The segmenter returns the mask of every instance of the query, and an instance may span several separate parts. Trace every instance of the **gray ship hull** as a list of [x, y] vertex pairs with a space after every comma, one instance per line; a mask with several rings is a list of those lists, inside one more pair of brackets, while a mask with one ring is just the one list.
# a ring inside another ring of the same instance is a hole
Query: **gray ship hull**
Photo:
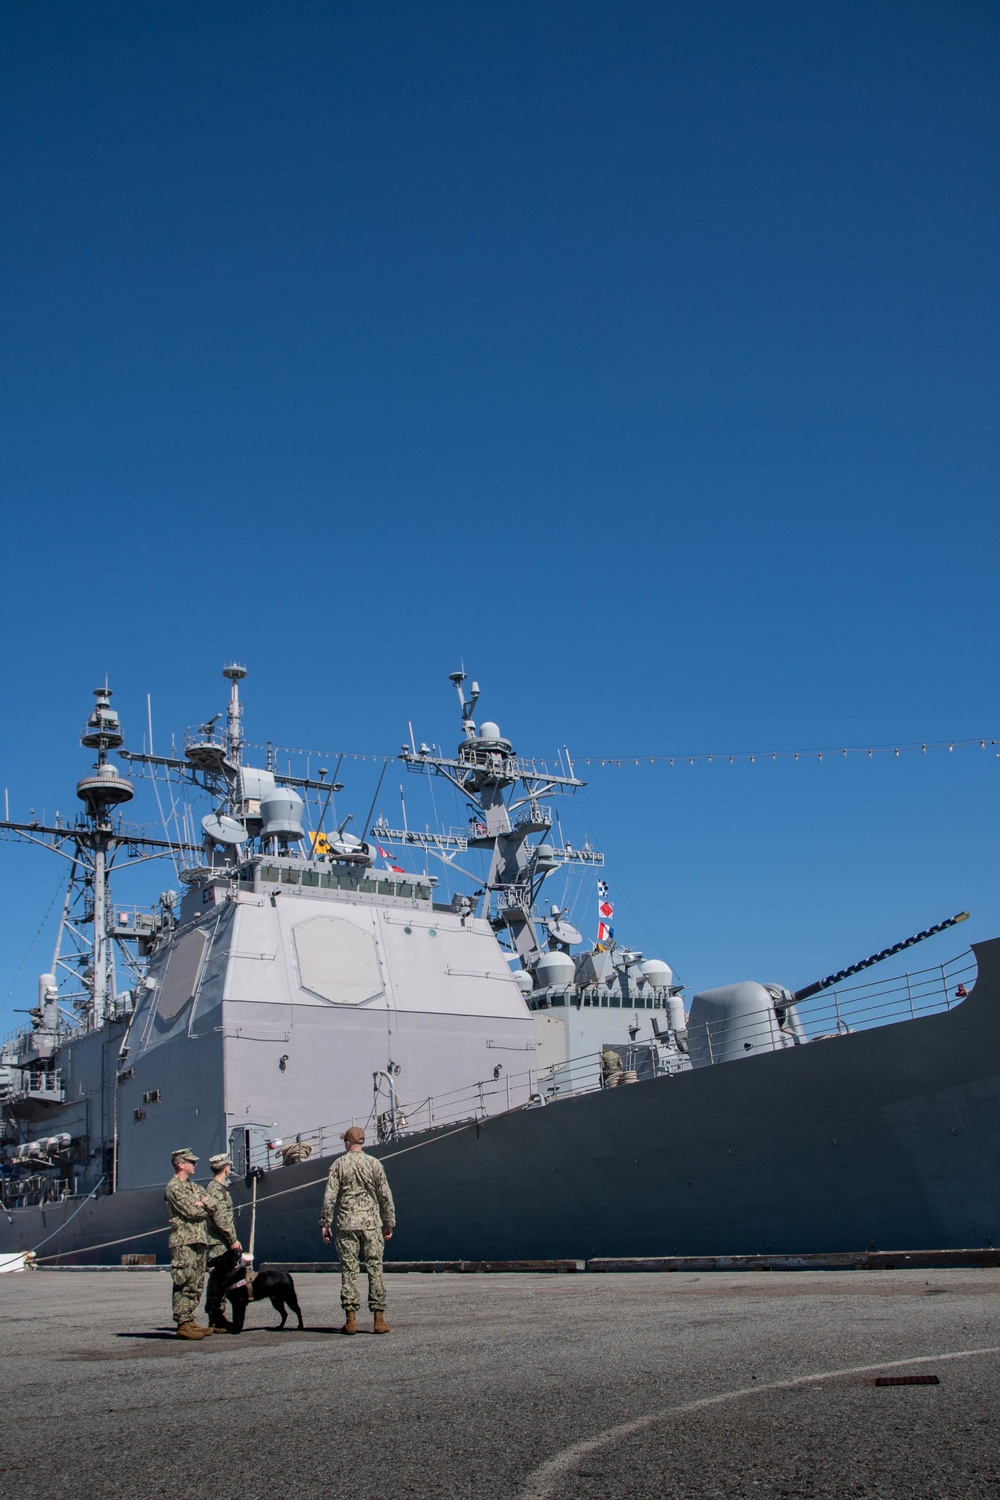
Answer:
[[[1000, 1236], [1000, 938], [974, 947], [980, 974], [968, 998], [948, 1012], [558, 1102], [416, 1136], [379, 1148], [396, 1198], [399, 1226], [389, 1248], [397, 1260], [466, 1260], [681, 1255], [796, 1254], [994, 1246]], [[167, 1260], [162, 1189], [9, 1213], [0, 1225], [0, 1247], [81, 1262], [116, 1262], [122, 1253], [145, 1252]], [[260, 1187], [256, 1248], [259, 1261], [323, 1259], [317, 1224], [326, 1164], [313, 1160], [272, 1173]], [[247, 1226], [246, 1190], [238, 1187], [241, 1230]]]

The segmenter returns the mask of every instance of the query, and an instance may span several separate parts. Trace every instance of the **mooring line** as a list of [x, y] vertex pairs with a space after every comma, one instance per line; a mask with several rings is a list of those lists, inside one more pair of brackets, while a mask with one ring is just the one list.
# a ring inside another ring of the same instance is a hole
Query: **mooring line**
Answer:
[[[101, 1243], [55, 1253], [45, 1257], [35, 1257], [38, 1264], [62, 1258], [66, 1256], [87, 1253], [97, 1250], [110, 1248], [169, 1232], [169, 1224], [160, 1227]], [[379, 1160], [388, 1160], [430, 1144], [434, 1144], [453, 1135], [485, 1123], [481, 1121], [470, 1121], [429, 1140], [419, 1141], [383, 1156]], [[258, 1200], [260, 1204], [273, 1201], [284, 1196], [318, 1186], [326, 1180], [326, 1174], [306, 1182], [262, 1197]], [[61, 1233], [76, 1216], [96, 1194], [96, 1188], [63, 1224], [41, 1242], [38, 1248]], [[242, 1203], [236, 1208], [237, 1213], [251, 1205]]]

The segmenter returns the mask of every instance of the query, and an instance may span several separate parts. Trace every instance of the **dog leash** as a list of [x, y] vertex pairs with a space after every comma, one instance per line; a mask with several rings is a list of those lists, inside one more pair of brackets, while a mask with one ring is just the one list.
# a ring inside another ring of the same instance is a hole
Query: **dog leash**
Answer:
[[[57, 1252], [44, 1257], [37, 1256], [38, 1263], [62, 1259], [64, 1255], [91, 1253], [96, 1250], [116, 1247], [169, 1232], [170, 1225], [163, 1226], [83, 1247], [75, 1251]], [[452, 1135], [483, 1126], [487, 1121], [476, 1120], [461, 1124], [428, 1140], [418, 1141], [383, 1155], [378, 1159], [388, 1161], [431, 1144], [436, 1144]], [[295, 1186], [267, 1194], [262, 1200], [267, 1202], [319, 1186], [325, 1179], [324, 1175]], [[51, 1234], [35, 1248], [36, 1250], [62, 1232], [75, 1217], [98, 1192], [96, 1187], [71, 1215]], [[257, 1177], [253, 1181], [253, 1207], [255, 1211]], [[250, 1245], [252, 1254], [254, 1227], [252, 1220]], [[236, 1208], [238, 1214], [245, 1205]]]
[[258, 1177], [254, 1174], [251, 1191], [251, 1225], [248, 1250], [251, 1266], [254, 1260], [255, 1248], [255, 1241], [257, 1198]]
[[251, 1220], [248, 1250], [244, 1258], [243, 1271], [245, 1284], [248, 1294], [248, 1301], [254, 1301], [253, 1284], [256, 1274], [254, 1268], [257, 1200], [258, 1181], [264, 1176], [261, 1168], [256, 1168], [252, 1170], [251, 1193]]

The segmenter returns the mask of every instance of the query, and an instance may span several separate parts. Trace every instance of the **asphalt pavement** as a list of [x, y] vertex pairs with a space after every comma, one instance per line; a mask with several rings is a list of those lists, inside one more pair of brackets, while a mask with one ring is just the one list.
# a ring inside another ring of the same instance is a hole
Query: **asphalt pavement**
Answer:
[[[404, 1497], [474, 1500], [784, 1500], [789, 1497], [842, 1500], [994, 1500], [1000, 1489], [1000, 1271], [947, 1270], [809, 1273], [389, 1275], [389, 1337], [374, 1337], [367, 1312], [354, 1339], [340, 1336], [339, 1279], [326, 1273], [295, 1276], [307, 1328], [277, 1334], [270, 1304], [250, 1306], [245, 1334], [187, 1343], [171, 1337], [169, 1276], [163, 1272], [39, 1272], [0, 1276], [0, 1362], [6, 1398], [2, 1466], [4, 1500], [167, 1496], [174, 1500], [399, 1500]], [[938, 1383], [876, 1385], [876, 1379], [937, 1375]]]

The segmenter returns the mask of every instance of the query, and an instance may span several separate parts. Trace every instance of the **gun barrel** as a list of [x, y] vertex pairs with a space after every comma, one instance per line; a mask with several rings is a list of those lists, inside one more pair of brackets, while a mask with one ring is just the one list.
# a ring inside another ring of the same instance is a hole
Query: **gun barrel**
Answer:
[[969, 912], [964, 911], [856, 963], [821, 980], [812, 983], [794, 992], [792, 997], [795, 1002], [800, 1002], [922, 941], [956, 925], [969, 918]]

